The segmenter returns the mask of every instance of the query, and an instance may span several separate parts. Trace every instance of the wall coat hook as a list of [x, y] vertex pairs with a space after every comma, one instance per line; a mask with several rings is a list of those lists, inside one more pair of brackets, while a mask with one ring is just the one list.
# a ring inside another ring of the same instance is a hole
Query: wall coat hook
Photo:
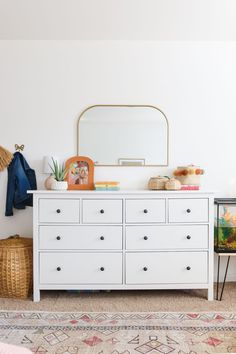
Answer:
[[16, 144], [15, 145], [15, 149], [17, 152], [21, 152], [25, 150], [24, 149], [25, 145], [23, 144], [20, 145]]

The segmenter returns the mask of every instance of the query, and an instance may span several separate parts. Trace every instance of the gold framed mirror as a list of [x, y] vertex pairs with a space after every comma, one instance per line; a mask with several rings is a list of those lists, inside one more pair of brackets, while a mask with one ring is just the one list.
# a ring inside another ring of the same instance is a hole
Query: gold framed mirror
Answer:
[[162, 110], [154, 106], [148, 105], [94, 105], [87, 108], [80, 114], [77, 125], [77, 154], [83, 156], [88, 156], [93, 160], [96, 166], [168, 166], [169, 160], [169, 126], [167, 117]]

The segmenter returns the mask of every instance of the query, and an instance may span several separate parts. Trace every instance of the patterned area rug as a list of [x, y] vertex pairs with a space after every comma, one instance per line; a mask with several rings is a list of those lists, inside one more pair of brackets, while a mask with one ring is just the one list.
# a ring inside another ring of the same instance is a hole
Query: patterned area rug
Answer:
[[228, 313], [72, 313], [32, 312], [14, 312], [1, 311], [0, 316], [0, 342], [8, 343], [26, 347], [36, 354], [52, 353], [57, 354], [162, 354], [176, 353], [181, 354], [236, 353], [236, 314]]

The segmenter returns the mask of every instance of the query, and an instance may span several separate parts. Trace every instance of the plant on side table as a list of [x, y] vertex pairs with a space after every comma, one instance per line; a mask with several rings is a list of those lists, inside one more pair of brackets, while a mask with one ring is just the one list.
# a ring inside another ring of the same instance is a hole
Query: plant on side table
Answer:
[[63, 163], [61, 164], [60, 164], [52, 158], [53, 164], [53, 166], [50, 165], [53, 175], [55, 179], [52, 183], [51, 189], [54, 190], [67, 190], [68, 186], [68, 183], [65, 179], [68, 172], [68, 171]]

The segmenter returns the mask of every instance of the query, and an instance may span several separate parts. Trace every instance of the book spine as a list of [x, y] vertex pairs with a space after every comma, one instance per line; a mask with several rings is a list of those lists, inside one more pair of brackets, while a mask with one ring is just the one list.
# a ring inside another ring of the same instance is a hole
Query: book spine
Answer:
[[97, 187], [95, 185], [95, 190], [100, 191], [117, 191], [121, 189], [118, 187], [99, 187], [101, 186]]
[[95, 182], [95, 185], [101, 186], [105, 186], [103, 185], [108, 186], [106, 185], [111, 186], [118, 186], [119, 184], [119, 182], [109, 182], [103, 181], [105, 182]]
[[201, 188], [199, 186], [195, 185], [182, 185], [181, 188], [181, 190], [198, 190]]

